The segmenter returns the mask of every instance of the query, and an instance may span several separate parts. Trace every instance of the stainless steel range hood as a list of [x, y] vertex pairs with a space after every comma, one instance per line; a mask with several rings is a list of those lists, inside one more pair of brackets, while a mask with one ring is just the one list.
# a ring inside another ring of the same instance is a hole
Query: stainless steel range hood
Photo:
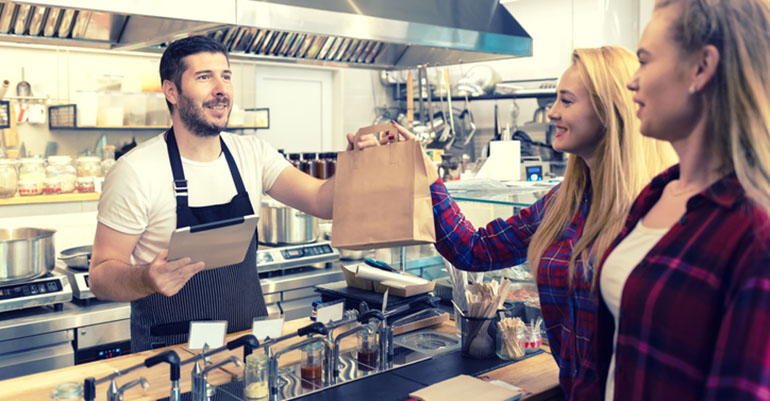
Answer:
[[0, 1], [0, 41], [53, 44], [121, 50], [154, 50], [172, 40], [202, 33], [221, 41], [235, 57], [279, 61], [381, 69], [401, 69], [424, 65], [443, 65], [492, 60], [532, 55], [532, 39], [497, 0], [219, 0], [215, 2], [196, 0], [134, 0], [129, 2], [89, 0], [38, 0], [34, 2], [20, 1]]

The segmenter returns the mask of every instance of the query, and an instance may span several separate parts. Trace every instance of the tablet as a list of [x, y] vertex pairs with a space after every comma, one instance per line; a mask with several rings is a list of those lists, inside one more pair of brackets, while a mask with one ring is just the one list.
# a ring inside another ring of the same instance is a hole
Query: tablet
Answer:
[[251, 215], [197, 225], [177, 229], [172, 233], [167, 260], [171, 261], [189, 256], [193, 263], [200, 261], [205, 262], [205, 269], [212, 269], [240, 263], [244, 260], [248, 249], [255, 234], [259, 217], [255, 215]]

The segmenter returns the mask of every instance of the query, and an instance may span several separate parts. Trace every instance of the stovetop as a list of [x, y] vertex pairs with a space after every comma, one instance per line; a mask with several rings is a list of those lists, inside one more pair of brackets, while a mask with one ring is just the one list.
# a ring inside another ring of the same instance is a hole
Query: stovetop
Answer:
[[281, 270], [294, 268], [302, 266], [334, 262], [339, 260], [339, 252], [334, 248], [332, 248], [329, 241], [317, 241], [316, 243], [276, 246], [260, 244], [257, 253], [257, 265], [260, 273], [276, 270]]
[[68, 279], [62, 274], [56, 271], [54, 271], [44, 276], [17, 283], [7, 284], [0, 284], [0, 312], [4, 312], [54, 304], [57, 309], [61, 309], [61, 303], [72, 300], [72, 288]]
[[73, 298], [76, 300], [88, 300], [95, 297], [90, 289], [89, 280], [89, 274], [88, 270], [75, 269], [65, 266], [57, 264], [54, 271], [59, 273], [67, 277], [72, 288]]

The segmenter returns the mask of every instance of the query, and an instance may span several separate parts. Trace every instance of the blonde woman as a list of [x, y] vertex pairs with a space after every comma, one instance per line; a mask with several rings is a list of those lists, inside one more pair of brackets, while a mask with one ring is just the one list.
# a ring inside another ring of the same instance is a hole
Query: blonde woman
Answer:
[[639, 41], [638, 56], [641, 66], [627, 87], [634, 91], [643, 135], [671, 142], [681, 163], [656, 177], [634, 202], [624, 228], [597, 272], [601, 294], [594, 345], [586, 363], [598, 367], [598, 377], [585, 370], [576, 385], [578, 398], [588, 400], [770, 400], [770, 240], [767, 214], [770, 208], [770, 0], [657, 0], [652, 18]]
[[[455, 266], [463, 270], [484, 271], [506, 268], [528, 261], [536, 275], [543, 315], [552, 353], [560, 369], [560, 384], [566, 395], [571, 395], [573, 380], [578, 375], [595, 320], [597, 298], [592, 270], [593, 261], [604, 252], [621, 229], [632, 200], [653, 176], [674, 163], [673, 153], [667, 144], [640, 136], [630, 94], [625, 86], [638, 64], [632, 52], [619, 47], [606, 46], [601, 48], [574, 50], [573, 62], [560, 79], [556, 101], [548, 115], [557, 128], [553, 145], [556, 150], [570, 153], [564, 181], [531, 206], [506, 220], [498, 219], [477, 230], [466, 220], [440, 180], [431, 187], [437, 234], [436, 249]], [[403, 135], [410, 138], [411, 134], [400, 128]]]

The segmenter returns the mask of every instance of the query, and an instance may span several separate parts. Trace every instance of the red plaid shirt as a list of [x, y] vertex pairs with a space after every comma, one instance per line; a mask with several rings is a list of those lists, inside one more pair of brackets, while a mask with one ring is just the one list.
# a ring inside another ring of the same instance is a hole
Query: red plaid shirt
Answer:
[[[685, 213], [634, 269], [625, 284], [622, 294], [616, 355], [615, 400], [769, 400], [770, 396], [770, 261], [768, 257], [767, 216], [747, 198], [735, 174], [724, 177], [688, 201]], [[612, 351], [614, 320], [604, 302], [600, 300], [595, 341], [591, 342], [592, 351], [585, 361], [591, 366], [597, 366], [598, 370], [584, 369], [575, 385], [580, 400], [602, 400]], [[635, 201], [624, 229], [607, 254], [626, 236], [659, 199], [666, 184], [679, 176], [679, 166], [674, 166], [654, 179]]]
[[[578, 211], [560, 238], [546, 249], [539, 266], [537, 281], [543, 316], [551, 351], [559, 367], [560, 384], [566, 395], [571, 394], [573, 382], [585, 364], [583, 359], [588, 351], [588, 341], [594, 328], [598, 294], [590, 292], [590, 280], [583, 279], [583, 265], [579, 258], [576, 267], [578, 276], [574, 281], [574, 288], [570, 291], [567, 277], [568, 265], [573, 248], [582, 233], [590, 203], [588, 192], [583, 198]], [[497, 219], [477, 230], [466, 220], [456, 203], [448, 194], [442, 180], [437, 180], [431, 187], [437, 241], [436, 249], [457, 268], [472, 271], [490, 271], [518, 265], [526, 261], [528, 246], [544, 215], [547, 204], [560, 185], [554, 188], [532, 205], [506, 220]]]

